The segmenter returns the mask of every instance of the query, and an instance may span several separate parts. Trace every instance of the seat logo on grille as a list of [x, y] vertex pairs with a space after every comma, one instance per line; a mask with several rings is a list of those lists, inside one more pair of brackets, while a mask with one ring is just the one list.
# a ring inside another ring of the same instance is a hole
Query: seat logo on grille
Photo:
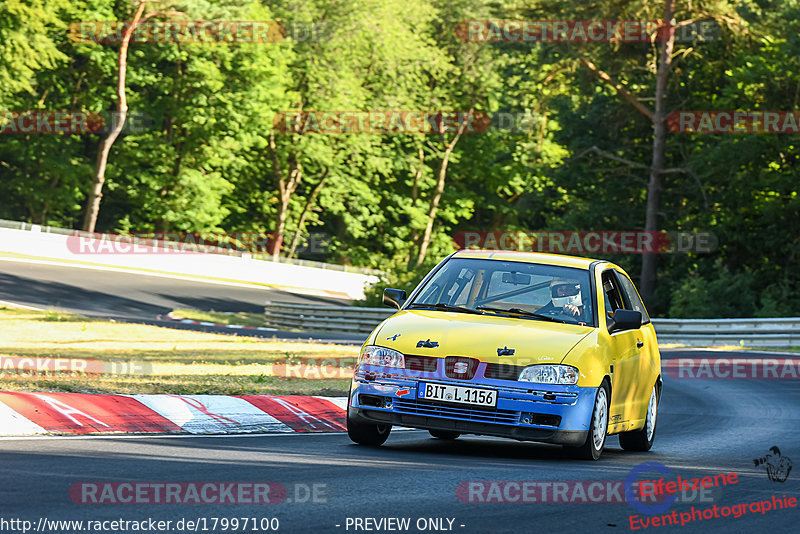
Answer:
[[453, 372], [457, 374], [463, 374], [467, 372], [468, 370], [468, 363], [464, 362], [456, 362], [453, 368]]

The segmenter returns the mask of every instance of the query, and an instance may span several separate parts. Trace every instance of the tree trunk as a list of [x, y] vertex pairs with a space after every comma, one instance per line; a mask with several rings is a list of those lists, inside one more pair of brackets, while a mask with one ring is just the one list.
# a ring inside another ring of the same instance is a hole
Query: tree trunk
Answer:
[[299, 243], [300, 235], [304, 228], [306, 218], [308, 213], [315, 202], [324, 185], [325, 182], [328, 175], [329, 169], [326, 170], [318, 183], [317, 183], [308, 197], [298, 220], [297, 229], [293, 237], [288, 255], [289, 258], [293, 258], [297, 247]]
[[428, 247], [431, 240], [433, 227], [441, 197], [444, 191], [447, 167], [452, 150], [452, 146], [449, 144], [443, 156], [438, 175], [437, 183], [431, 201], [428, 216], [428, 220], [422, 238], [418, 254], [416, 261], [416, 265], [420, 265], [425, 259]]
[[276, 229], [271, 242], [272, 247], [270, 253], [273, 257], [273, 261], [278, 261], [283, 243], [283, 236], [285, 232], [287, 214], [288, 208], [287, 203], [284, 202], [282, 197], [279, 207], [276, 219]]
[[[416, 265], [422, 264], [425, 259], [432, 236], [433, 229], [441, 197], [444, 191], [446, 178], [447, 167], [452, 153], [456, 145], [466, 128], [467, 122], [462, 122], [459, 126], [457, 133], [451, 141], [445, 145], [445, 149], [439, 171], [436, 187], [431, 201], [428, 215], [428, 219], [420, 244], [419, 252], [416, 261]], [[474, 112], [474, 108], [469, 111], [470, 116]]]
[[[425, 156], [423, 148], [421, 146], [418, 150], [419, 161], [419, 165], [415, 172], [412, 165], [411, 169], [414, 175], [411, 192], [411, 204], [412, 208], [416, 208], [419, 195], [419, 186], [423, 173], [425, 161]], [[404, 262], [410, 267], [414, 267], [411, 263], [414, 251], [419, 244], [420, 236], [418, 230], [412, 227], [409, 234], [409, 246], [404, 257]]]
[[87, 206], [82, 227], [84, 231], [94, 232], [99, 212], [105, 178], [106, 167], [110, 150], [123, 128], [127, 113], [126, 82], [127, 58], [128, 48], [132, 33], [142, 17], [146, 4], [146, 0], [140, 0], [138, 7], [131, 24], [127, 29], [123, 37], [118, 58], [118, 84], [117, 88], [118, 98], [117, 110], [118, 114], [117, 122], [101, 143], [96, 162], [95, 172], [93, 178], [93, 184], [87, 200]]
[[295, 159], [294, 155], [290, 155], [289, 160], [289, 174], [288, 178], [285, 176], [281, 167], [274, 136], [274, 131], [270, 131], [269, 146], [272, 158], [273, 170], [278, 184], [279, 198], [275, 229], [269, 253], [273, 256], [273, 261], [278, 261], [284, 238], [289, 205], [292, 196], [296, 190], [302, 177], [302, 164]]
[[275, 234], [272, 241], [272, 249], [270, 252], [273, 256], [273, 261], [278, 261], [283, 244], [290, 201], [293, 194], [300, 180], [302, 173], [302, 167], [300, 163], [292, 162], [291, 166], [290, 175], [288, 180], [282, 180], [279, 186], [280, 194], [278, 209], [276, 217], [276, 227]]
[[[654, 232], [658, 230], [658, 218], [660, 203], [660, 194], [663, 168], [665, 163], [666, 141], [667, 90], [674, 42], [674, 28], [672, 22], [674, 6], [672, 0], [665, 0], [664, 23], [669, 25], [665, 31], [669, 32], [667, 38], [662, 42], [657, 70], [655, 104], [653, 120], [654, 130], [652, 161], [648, 186], [645, 226], [645, 232]], [[655, 288], [657, 265], [657, 253], [644, 253], [642, 260], [640, 287], [642, 298], [646, 301], [652, 297]]]

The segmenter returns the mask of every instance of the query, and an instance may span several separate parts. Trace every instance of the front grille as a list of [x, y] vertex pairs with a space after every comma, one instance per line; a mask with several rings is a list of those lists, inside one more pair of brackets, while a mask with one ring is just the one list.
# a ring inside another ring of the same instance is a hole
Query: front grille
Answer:
[[479, 365], [479, 359], [459, 356], [447, 356], [445, 359], [445, 375], [449, 378], [467, 380], [471, 380], [474, 376]]
[[525, 367], [510, 364], [492, 363], [488, 363], [484, 373], [485, 378], [499, 379], [504, 380], [511, 380], [516, 381], [524, 368]]
[[463, 406], [444, 405], [426, 401], [399, 399], [394, 399], [394, 408], [396, 412], [433, 417], [452, 418], [479, 422], [516, 424], [519, 420], [519, 412], [507, 410], [503, 410], [473, 406]]
[[414, 371], [431, 372], [435, 372], [437, 369], [437, 363], [441, 358], [427, 356], [413, 355], [408, 355], [404, 357], [405, 365], [405, 369]]

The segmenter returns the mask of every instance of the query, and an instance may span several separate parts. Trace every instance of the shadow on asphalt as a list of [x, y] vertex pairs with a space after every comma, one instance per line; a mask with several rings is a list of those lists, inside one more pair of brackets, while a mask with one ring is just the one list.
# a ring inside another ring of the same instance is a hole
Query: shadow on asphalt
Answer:
[[88, 289], [55, 281], [46, 281], [4, 273], [0, 273], [0, 299], [43, 307], [61, 308], [72, 312], [96, 316], [109, 315], [153, 318], [157, 315], [169, 312], [168, 308], [106, 292]]
[[[419, 469], [419, 464], [434, 466], [450, 465], [457, 466], [469, 458], [472, 465], [477, 458], [492, 463], [516, 460], [527, 462], [538, 460], [576, 462], [591, 465], [588, 461], [575, 458], [571, 451], [558, 445], [488, 438], [477, 436], [464, 436], [452, 442], [431, 438], [426, 431], [409, 432], [402, 431], [390, 437], [386, 444], [378, 448], [365, 447], [352, 443], [344, 432], [339, 437], [325, 436], [320, 439], [332, 440], [324, 448], [331, 457], [369, 461], [389, 461], [409, 464], [409, 468]], [[224, 458], [226, 453], [263, 453], [263, 461], [269, 464], [293, 464], [275, 459], [274, 455], [304, 456], [308, 453], [304, 450], [302, 440], [314, 434], [288, 434], [285, 439], [275, 439], [281, 436], [266, 435], [262, 438], [246, 436], [239, 439], [228, 437], [198, 436], [178, 439], [141, 437], [136, 439], [136, 446], [152, 446], [172, 450], [219, 451]], [[638, 463], [645, 460], [657, 460], [659, 456], [656, 451], [649, 453], [633, 453], [621, 450], [616, 436], [610, 437], [600, 462], [614, 460], [624, 463]], [[130, 439], [119, 439], [109, 436], [105, 441], [117, 443], [122, 450], [130, 450]], [[138, 456], [116, 453], [130, 459]], [[163, 459], [168, 461], [169, 453]]]

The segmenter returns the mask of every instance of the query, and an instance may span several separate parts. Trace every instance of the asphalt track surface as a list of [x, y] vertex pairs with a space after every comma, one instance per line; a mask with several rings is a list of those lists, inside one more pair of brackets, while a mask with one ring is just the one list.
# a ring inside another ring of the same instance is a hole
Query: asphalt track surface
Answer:
[[[163, 315], [176, 308], [190, 308], [223, 312], [239, 312], [262, 313], [267, 300], [311, 304], [329, 305], [345, 303], [339, 299], [300, 294], [276, 289], [215, 284], [200, 280], [196, 281], [120, 272], [2, 260], [0, 264], [0, 300], [28, 306], [57, 309], [92, 317], [103, 317], [123, 321], [151, 324], [159, 326], [217, 333], [233, 333], [230, 329], [197, 325], [187, 325], [157, 319], [157, 315]], [[309, 339], [358, 343], [363, 341], [360, 337], [337, 334], [305, 334], [293, 332], [281, 332], [277, 333], [240, 330], [234, 334], [257, 337], [279, 337], [283, 339]]]
[[[46, 438], [0, 440], [0, 518], [102, 520], [151, 518], [166, 520], [235, 517], [279, 517], [281, 532], [369, 532], [346, 527], [348, 518], [411, 518], [411, 532], [419, 532], [414, 523], [420, 518], [451, 518], [454, 532], [629, 532], [629, 516], [639, 513], [626, 503], [464, 503], [457, 497], [456, 488], [464, 481], [624, 481], [631, 469], [644, 462], [658, 462], [685, 478], [736, 472], [739, 482], [713, 494], [713, 501], [674, 503], [668, 512], [769, 500], [773, 494], [800, 497], [800, 473], [795, 469], [784, 483], [770, 481], [763, 467], [755, 467], [753, 460], [765, 455], [770, 447], [779, 446], [784, 456], [800, 460], [800, 380], [684, 380], [665, 378], [654, 449], [646, 454], [621, 451], [617, 438], [610, 438], [599, 462], [576, 461], [558, 446], [467, 436], [452, 442], [436, 441], [421, 431], [395, 431], [383, 447], [376, 449], [353, 445], [345, 434], [303, 434], [224, 437], [141, 437]], [[288, 500], [279, 504], [256, 505], [74, 504], [67, 495], [70, 485], [77, 482], [172, 482], [177, 481], [281, 482], [288, 490]], [[704, 520], [683, 526], [647, 528], [647, 532], [798, 532], [799, 508]], [[295, 502], [314, 484], [319, 484], [317, 502]], [[663, 358], [686, 356], [686, 351], [669, 351]], [[718, 351], [709, 355], [691, 350], [691, 356], [725, 356]]]

